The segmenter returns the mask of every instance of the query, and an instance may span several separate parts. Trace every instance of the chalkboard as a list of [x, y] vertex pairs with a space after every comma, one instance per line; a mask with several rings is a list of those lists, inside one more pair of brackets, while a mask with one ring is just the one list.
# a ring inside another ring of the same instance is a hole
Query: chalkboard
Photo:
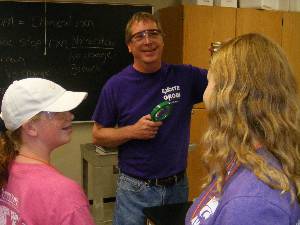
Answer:
[[126, 23], [135, 12], [142, 11], [152, 12], [152, 6], [148, 5], [141, 6], [137, 5], [62, 3], [30, 2], [16, 2], [6, 1], [0, 3], [0, 98], [2, 103], [2, 97], [9, 84], [14, 80], [29, 77], [39, 77], [49, 79], [69, 90], [89, 92], [88, 98], [74, 111], [76, 121], [89, 121], [95, 107], [101, 88], [108, 78], [132, 62], [132, 59], [124, 42], [124, 34]]

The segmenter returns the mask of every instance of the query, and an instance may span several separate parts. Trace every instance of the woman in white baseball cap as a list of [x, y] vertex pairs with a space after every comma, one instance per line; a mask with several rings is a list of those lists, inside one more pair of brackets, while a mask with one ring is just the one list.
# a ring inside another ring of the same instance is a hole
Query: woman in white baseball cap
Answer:
[[88, 225], [95, 224], [89, 210], [89, 205], [86, 197], [80, 186], [76, 183], [58, 172], [50, 163], [50, 154], [56, 148], [69, 142], [71, 137], [72, 128], [71, 123], [74, 117], [70, 111], [79, 105], [87, 96], [87, 92], [75, 92], [67, 91], [59, 85], [49, 80], [38, 78], [28, 78], [13, 82], [8, 88], [3, 96], [1, 109], [0, 160], [0, 185], [1, 189], [0, 202], [0, 216], [1, 224], [52, 225], [81, 225], [83, 224]]

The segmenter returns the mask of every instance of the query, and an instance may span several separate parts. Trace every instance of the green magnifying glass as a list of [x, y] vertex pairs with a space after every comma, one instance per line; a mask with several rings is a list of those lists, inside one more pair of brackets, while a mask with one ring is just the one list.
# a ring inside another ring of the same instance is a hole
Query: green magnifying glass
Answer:
[[155, 122], [160, 121], [162, 121], [168, 117], [171, 113], [172, 109], [172, 105], [171, 103], [167, 101], [163, 101], [154, 107], [150, 114], [151, 116], [151, 120]]

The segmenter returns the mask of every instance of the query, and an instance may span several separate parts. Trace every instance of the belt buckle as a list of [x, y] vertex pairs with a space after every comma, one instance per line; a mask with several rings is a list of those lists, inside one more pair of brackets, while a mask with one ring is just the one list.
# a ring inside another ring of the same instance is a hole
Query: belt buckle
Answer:
[[173, 176], [175, 181], [174, 184], [178, 184], [177, 183], [178, 180], [177, 175], [175, 175]]
[[160, 185], [158, 182], [159, 181], [158, 178], [156, 184], [160, 186], [171, 186], [175, 184], [177, 184], [177, 176], [176, 175], [172, 176], [171, 176], [162, 180]]
[[145, 182], [147, 186], [151, 186], [152, 184], [150, 179], [146, 180]]
[[[156, 178], [154, 183], [156, 187], [157, 186], [170, 186], [178, 183], [179, 180], [177, 175], [174, 175], [167, 178], [163, 179], [161, 179], [161, 180], [157, 178]], [[150, 179], [149, 181], [148, 179], [147, 184], [151, 184], [152, 183]]]
[[160, 184], [159, 183], [159, 179], [156, 178], [155, 181], [155, 186], [164, 186]]

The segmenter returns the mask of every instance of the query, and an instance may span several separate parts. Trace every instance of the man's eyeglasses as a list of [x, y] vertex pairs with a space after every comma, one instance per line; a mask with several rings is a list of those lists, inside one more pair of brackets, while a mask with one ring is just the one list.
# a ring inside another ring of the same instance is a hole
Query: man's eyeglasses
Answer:
[[146, 37], [147, 37], [152, 40], [158, 39], [161, 35], [161, 30], [157, 29], [149, 29], [147, 30], [146, 30], [139, 32], [136, 33], [131, 36], [130, 41], [136, 42], [140, 42]]

